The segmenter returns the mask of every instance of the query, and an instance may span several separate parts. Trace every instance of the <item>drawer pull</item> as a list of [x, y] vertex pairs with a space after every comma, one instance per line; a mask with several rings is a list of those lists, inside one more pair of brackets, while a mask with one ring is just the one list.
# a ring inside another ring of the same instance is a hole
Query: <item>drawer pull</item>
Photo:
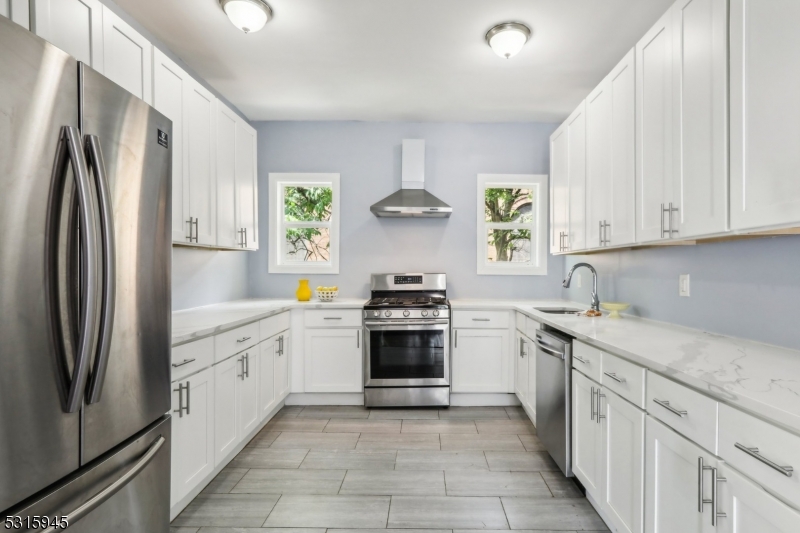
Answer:
[[573, 354], [573, 359], [574, 359], [586, 365], [590, 365], [590, 363], [588, 360], [584, 359], [579, 356]]
[[181, 363], [175, 364], [173, 362], [172, 366], [173, 368], [177, 368], [183, 366], [192, 362], [196, 361], [195, 357], [191, 359], [184, 359]]
[[324, 320], [342, 320], [342, 318], [340, 317], [324, 317]]
[[472, 321], [483, 322], [488, 322], [491, 320], [487, 318], [472, 318]]
[[615, 381], [619, 383], [625, 383], [627, 379], [620, 377], [617, 376], [616, 373], [604, 372], [604, 374]]
[[793, 467], [789, 466], [781, 466], [759, 454], [759, 448], [753, 447], [747, 447], [739, 443], [735, 443], [735, 448], [739, 449], [752, 457], [769, 466], [787, 477], [792, 477], [793, 473]]
[[236, 340], [238, 341], [235, 342], [239, 343], [246, 342], [246, 341], [251, 339], [251, 337], [245, 337]]
[[682, 417], [687, 416], [688, 412], [685, 410], [679, 410], [671, 406], [669, 401], [660, 400], [654, 398], [653, 401], [657, 404], [661, 406], [677, 416]]

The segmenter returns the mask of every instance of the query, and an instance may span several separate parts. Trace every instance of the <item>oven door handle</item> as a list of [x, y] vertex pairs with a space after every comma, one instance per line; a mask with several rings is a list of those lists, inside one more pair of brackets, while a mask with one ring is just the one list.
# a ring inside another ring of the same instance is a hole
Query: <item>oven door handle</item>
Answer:
[[420, 321], [398, 320], [399, 321], [387, 322], [365, 321], [364, 324], [368, 327], [372, 326], [385, 327], [403, 326], [418, 325], [422, 325], [426, 326], [431, 325], [448, 325], [450, 321], [446, 320], [424, 321]]

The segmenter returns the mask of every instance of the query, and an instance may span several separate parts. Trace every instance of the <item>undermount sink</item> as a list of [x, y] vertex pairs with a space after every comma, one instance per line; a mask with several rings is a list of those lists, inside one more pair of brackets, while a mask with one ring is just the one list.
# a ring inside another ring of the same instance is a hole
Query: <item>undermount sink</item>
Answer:
[[549, 314], [557, 314], [566, 315], [575, 314], [579, 314], [583, 312], [583, 310], [574, 308], [554, 307], [552, 308], [534, 308], [534, 310]]

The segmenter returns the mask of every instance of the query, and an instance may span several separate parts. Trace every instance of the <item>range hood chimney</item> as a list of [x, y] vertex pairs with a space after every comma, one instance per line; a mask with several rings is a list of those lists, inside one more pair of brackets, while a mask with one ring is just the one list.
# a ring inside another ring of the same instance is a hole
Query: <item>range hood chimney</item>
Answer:
[[378, 217], [413, 218], [448, 218], [452, 213], [452, 208], [424, 189], [425, 153], [425, 141], [420, 139], [404, 139], [402, 147], [402, 188], [398, 191], [371, 206], [370, 211]]

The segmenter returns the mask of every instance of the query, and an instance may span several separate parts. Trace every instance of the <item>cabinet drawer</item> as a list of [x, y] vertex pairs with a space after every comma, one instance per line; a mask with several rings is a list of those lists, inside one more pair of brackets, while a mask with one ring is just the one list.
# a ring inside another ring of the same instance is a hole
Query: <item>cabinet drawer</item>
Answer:
[[641, 408], [645, 408], [645, 369], [639, 366], [622, 359], [616, 356], [602, 352], [602, 370], [601, 383], [608, 388], [629, 401]]
[[277, 334], [290, 328], [290, 312], [286, 312], [261, 320], [259, 324], [260, 337], [263, 341]]
[[453, 312], [453, 328], [495, 329], [505, 329], [509, 328], [509, 311], [459, 311]]
[[328, 328], [333, 327], [362, 327], [362, 310], [328, 309], [324, 310], [305, 310], [304, 315], [305, 327], [324, 327]]
[[171, 353], [171, 370], [172, 372], [171, 381], [177, 380], [210, 366], [214, 363], [214, 339], [211, 337], [172, 348]]
[[[719, 456], [728, 463], [795, 507], [800, 506], [800, 438], [796, 435], [729, 406], [720, 403], [719, 408]], [[792, 467], [794, 471], [790, 478], [782, 472], [791, 473], [782, 467]], [[750, 449], [755, 456], [737, 447], [737, 444]], [[773, 463], [772, 467], [767, 461]]]
[[537, 331], [539, 330], [541, 326], [540, 323], [528, 317], [526, 321], [526, 325], [527, 329], [523, 330], [530, 339], [534, 339]]
[[716, 401], [684, 386], [652, 372], [648, 372], [646, 382], [646, 409], [650, 415], [658, 419], [675, 430], [713, 453], [717, 455], [717, 433], [718, 405]]
[[516, 328], [522, 332], [526, 334], [527, 328], [527, 317], [523, 314], [519, 312], [515, 312], [515, 316]]
[[602, 353], [598, 349], [586, 344], [574, 340], [573, 345], [573, 358], [572, 367], [598, 383], [602, 381], [602, 374], [601, 370], [602, 358]]
[[214, 336], [215, 348], [215, 362], [219, 362], [231, 356], [255, 345], [260, 343], [259, 324], [256, 322]]

